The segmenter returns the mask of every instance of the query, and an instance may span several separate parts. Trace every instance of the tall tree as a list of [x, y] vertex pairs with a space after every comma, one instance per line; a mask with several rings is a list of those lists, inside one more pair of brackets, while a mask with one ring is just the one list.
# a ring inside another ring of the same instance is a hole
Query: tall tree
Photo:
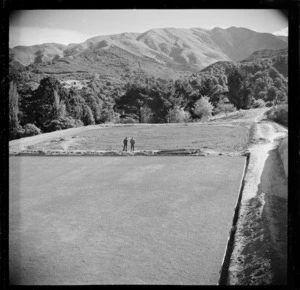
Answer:
[[150, 98], [149, 96], [149, 92], [145, 86], [143, 86], [136, 84], [129, 84], [125, 94], [118, 99], [116, 101], [116, 106], [118, 110], [123, 111], [126, 115], [138, 120], [139, 123], [142, 123], [143, 119], [143, 108], [147, 106], [147, 102], [148, 102]]
[[84, 115], [84, 111], [85, 101], [76, 91], [70, 90], [66, 104], [66, 107], [69, 114], [71, 116], [75, 119], [82, 120]]
[[242, 74], [240, 73], [238, 69], [233, 69], [228, 76], [228, 85], [229, 93], [228, 98], [231, 103], [239, 109], [242, 107], [242, 103], [241, 99], [240, 92], [243, 82], [244, 78]]
[[11, 81], [9, 85], [9, 121], [10, 139], [12, 139], [19, 138], [22, 130], [22, 128], [19, 123], [19, 116], [18, 118], [19, 112], [19, 96], [15, 82]]
[[51, 77], [48, 77], [41, 80], [40, 85], [36, 91], [34, 91], [33, 98], [33, 105], [32, 112], [35, 117], [35, 121], [38, 127], [42, 128], [42, 129], [47, 131], [47, 127], [49, 123], [53, 120], [58, 118], [60, 110], [61, 97], [58, 92], [62, 90], [62, 87], [59, 82], [55, 79]]
[[98, 98], [95, 94], [91, 93], [86, 93], [88, 94], [83, 95], [84, 100], [85, 98], [85, 103], [91, 108], [96, 125], [97, 124], [101, 123], [101, 112], [103, 105], [103, 101]]
[[168, 87], [165, 83], [161, 82], [151, 87], [149, 97], [148, 104], [150, 108], [152, 113], [151, 117], [151, 121], [155, 123], [162, 123], [167, 122], [167, 116], [168, 112], [173, 106], [172, 102], [169, 99], [171, 93]]
[[252, 92], [251, 85], [249, 81], [249, 79], [247, 79], [247, 74], [244, 70], [235, 69], [230, 72], [230, 73], [228, 77], [228, 83], [229, 93], [228, 98], [231, 103], [238, 109], [248, 109], [252, 99]]

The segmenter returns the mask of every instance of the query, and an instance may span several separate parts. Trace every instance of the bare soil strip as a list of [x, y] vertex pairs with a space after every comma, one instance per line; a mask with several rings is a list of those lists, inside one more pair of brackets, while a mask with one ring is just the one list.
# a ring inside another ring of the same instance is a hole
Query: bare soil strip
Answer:
[[250, 160], [245, 180], [245, 185], [242, 198], [240, 212], [235, 237], [234, 247], [230, 263], [227, 285], [287, 285], [287, 180], [284, 172], [284, 168], [278, 152], [278, 145], [281, 139], [287, 137], [287, 130], [276, 123], [258, 119], [255, 128], [251, 145], [249, 148]]

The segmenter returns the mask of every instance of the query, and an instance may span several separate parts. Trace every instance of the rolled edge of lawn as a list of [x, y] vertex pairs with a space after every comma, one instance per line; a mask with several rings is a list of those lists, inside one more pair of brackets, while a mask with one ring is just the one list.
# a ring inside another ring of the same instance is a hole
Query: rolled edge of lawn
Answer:
[[230, 260], [232, 253], [234, 245], [234, 241], [236, 229], [236, 224], [237, 224], [240, 207], [243, 192], [244, 186], [244, 181], [247, 171], [249, 163], [250, 157], [250, 153], [246, 152], [248, 153], [245, 154], [246, 158], [245, 164], [242, 176], [236, 205], [233, 218], [232, 225], [231, 229], [229, 233], [227, 244], [223, 258], [220, 271], [220, 277], [218, 282], [217, 285], [227, 285], [228, 275]]

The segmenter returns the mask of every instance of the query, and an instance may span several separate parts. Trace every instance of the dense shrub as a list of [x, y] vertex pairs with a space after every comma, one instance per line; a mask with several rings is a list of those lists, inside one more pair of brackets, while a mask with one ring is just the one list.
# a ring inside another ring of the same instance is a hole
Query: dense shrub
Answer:
[[150, 108], [146, 106], [145, 105], [142, 109], [141, 107], [141, 122], [144, 123], [151, 123], [153, 118], [153, 116], [152, 112]]
[[260, 108], [265, 107], [265, 103], [264, 100], [260, 99], [256, 99], [258, 100], [255, 100], [252, 106], [254, 108]]
[[9, 140], [12, 140], [22, 138], [24, 134], [24, 130], [20, 125], [16, 125], [14, 126], [10, 125], [9, 132]]
[[80, 127], [84, 126], [83, 122], [81, 120], [75, 119], [75, 127]]
[[125, 124], [130, 124], [137, 123], [139, 122], [135, 119], [130, 117], [125, 117], [127, 118], [122, 118], [120, 119], [120, 123]]
[[41, 130], [33, 124], [29, 123], [24, 126], [24, 128], [23, 137], [27, 137], [36, 135], [41, 134]]
[[267, 91], [261, 91], [256, 95], [255, 96], [256, 99], [260, 99], [264, 100], [267, 99]]
[[[53, 131], [60, 130], [77, 127], [75, 121], [72, 117], [61, 117], [57, 119], [51, 121], [47, 127], [47, 132], [51, 132]], [[82, 121], [81, 124], [83, 125]], [[78, 119], [77, 121], [79, 121]]]
[[203, 119], [201, 120], [208, 119], [211, 117], [213, 109], [213, 105], [210, 102], [208, 97], [204, 96], [196, 102], [195, 105], [193, 113], [199, 118]]
[[168, 123], [178, 123], [189, 122], [190, 120], [190, 116], [189, 112], [185, 111], [184, 110], [184, 109], [177, 106], [174, 108], [169, 110], [167, 116]]
[[273, 106], [273, 102], [269, 101], [265, 103], [265, 107], [272, 107]]
[[224, 101], [220, 101], [217, 105], [214, 111], [216, 111], [214, 112], [218, 114], [223, 113], [225, 113], [226, 116], [229, 112], [233, 112], [237, 110], [236, 109], [233, 104], [227, 103], [222, 102]]
[[112, 123], [120, 123], [120, 114], [116, 112], [113, 112], [113, 114], [109, 122]]
[[100, 118], [101, 123], [119, 123], [120, 121], [120, 114], [116, 112], [114, 112], [112, 107], [105, 107], [101, 112], [101, 120]]
[[275, 106], [267, 112], [267, 116], [269, 119], [274, 121], [285, 126], [289, 125], [288, 124], [288, 105], [286, 104], [283, 104]]

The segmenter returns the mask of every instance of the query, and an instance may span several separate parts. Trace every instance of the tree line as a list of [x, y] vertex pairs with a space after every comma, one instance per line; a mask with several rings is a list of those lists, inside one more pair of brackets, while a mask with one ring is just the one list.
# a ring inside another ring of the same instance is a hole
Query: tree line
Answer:
[[10, 82], [9, 95], [9, 108], [10, 140], [32, 135], [75, 127], [111, 122], [112, 123], [154, 123], [193, 122], [209, 119], [211, 115], [223, 112], [227, 113], [235, 110], [246, 109], [253, 107], [270, 106], [274, 104], [287, 102], [287, 79], [275, 67], [247, 63], [239, 66], [224, 62], [213, 66], [209, 69], [177, 80], [166, 80], [143, 74], [134, 75], [126, 84], [116, 84], [109, 82], [104, 83], [96, 76], [82, 89], [74, 88], [66, 89], [56, 78], [47, 76], [41, 79], [38, 88], [34, 89], [24, 83], [20, 82], [20, 78], [12, 78]]

